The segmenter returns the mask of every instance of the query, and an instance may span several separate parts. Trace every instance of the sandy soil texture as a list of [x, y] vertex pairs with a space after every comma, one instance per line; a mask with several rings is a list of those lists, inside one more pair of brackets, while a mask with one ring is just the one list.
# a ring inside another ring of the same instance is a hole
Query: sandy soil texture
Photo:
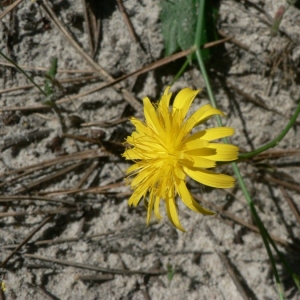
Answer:
[[[189, 181], [191, 192], [209, 208], [217, 212], [216, 217], [207, 217], [194, 213], [179, 202], [180, 219], [187, 232], [183, 233], [172, 227], [162, 208], [163, 220], [146, 226], [146, 211], [142, 203], [136, 208], [127, 207], [131, 191], [124, 183], [124, 173], [130, 164], [121, 157], [125, 137], [131, 134], [133, 128], [127, 120], [132, 116], [142, 118], [142, 98], [148, 95], [153, 101], [158, 99], [184, 63], [183, 58], [107, 86], [114, 79], [143, 68], [164, 57], [164, 47], [160, 21], [160, 0], [97, 1], [77, 0], [32, 1], [24, 0], [4, 15], [12, 1], [1, 1], [0, 24], [1, 31], [0, 50], [20, 65], [43, 89], [52, 60], [57, 57], [58, 72], [53, 84], [54, 94], [48, 99], [22, 74], [4, 60], [0, 58], [0, 260], [4, 265], [0, 270], [1, 290], [0, 299], [271, 299], [278, 299], [274, 276], [268, 256], [243, 194], [238, 186], [226, 191], [207, 188]], [[270, 31], [273, 18], [281, 5], [287, 5], [283, 0], [220, 1], [218, 27], [220, 38], [233, 37], [221, 46], [207, 66], [219, 108], [227, 114], [224, 124], [235, 128], [236, 132], [230, 141], [239, 146], [242, 152], [253, 150], [276, 138], [287, 124], [299, 101], [300, 95], [299, 61], [300, 57], [300, 11], [298, 5], [290, 7], [284, 15], [279, 31], [272, 39]], [[283, 140], [273, 149], [251, 160], [239, 163], [242, 174], [261, 218], [291, 267], [300, 275], [300, 218], [299, 119]], [[203, 88], [205, 83], [196, 64], [191, 64], [185, 73], [172, 87], [174, 94], [184, 87]], [[275, 256], [286, 299], [300, 299], [300, 294], [276, 254]], [[195, 101], [192, 110], [209, 101], [204, 89]], [[232, 167], [219, 166], [218, 171], [233, 175]], [[217, 125], [212, 120], [208, 125]]]

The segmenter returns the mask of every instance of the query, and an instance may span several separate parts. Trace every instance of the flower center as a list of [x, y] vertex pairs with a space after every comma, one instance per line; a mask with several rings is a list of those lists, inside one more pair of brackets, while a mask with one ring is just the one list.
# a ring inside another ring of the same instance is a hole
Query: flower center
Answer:
[[176, 152], [175, 147], [172, 146], [172, 147], [167, 148], [167, 154], [170, 156], [174, 156], [175, 154], [175, 150]]

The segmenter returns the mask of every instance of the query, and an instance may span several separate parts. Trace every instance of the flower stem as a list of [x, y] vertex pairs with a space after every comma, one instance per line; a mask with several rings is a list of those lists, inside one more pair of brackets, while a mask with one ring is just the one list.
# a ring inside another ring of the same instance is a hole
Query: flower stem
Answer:
[[182, 74], [183, 74], [187, 67], [189, 63], [189, 59], [186, 59], [185, 63], [183, 65], [176, 75], [173, 79], [171, 83], [169, 84], [172, 86]]
[[[283, 291], [273, 254], [270, 248], [269, 241], [270, 237], [259, 216], [257, 212], [253, 202], [244, 182], [237, 164], [233, 161], [232, 166], [235, 174], [237, 178], [239, 184], [243, 192], [252, 214], [255, 220], [260, 232], [268, 255], [273, 269], [276, 282], [280, 299], [284, 299]], [[197, 60], [204, 79], [210, 101], [213, 107], [217, 108], [216, 101], [212, 90], [207, 72], [205, 67], [200, 48], [201, 35], [202, 35], [204, 31], [203, 29], [204, 23], [203, 25], [204, 16], [205, 0], [199, 0], [199, 7], [197, 27], [196, 32], [195, 43], [196, 49], [197, 47], [196, 54]], [[217, 122], [219, 126], [222, 126], [222, 122], [220, 117], [216, 115]], [[225, 143], [228, 143], [228, 139], [224, 139]], [[275, 244], [272, 240], [271, 245]], [[282, 255], [280, 258], [282, 259]], [[290, 269], [287, 270], [290, 271]]]
[[44, 96], [47, 96], [45, 92], [41, 89], [39, 85], [37, 85], [31, 77], [21, 68], [12, 60], [0, 51], [0, 55], [6, 60], [12, 64], [13, 64], [15, 68], [19, 71], [33, 84], [37, 87], [42, 94], [44, 94]]

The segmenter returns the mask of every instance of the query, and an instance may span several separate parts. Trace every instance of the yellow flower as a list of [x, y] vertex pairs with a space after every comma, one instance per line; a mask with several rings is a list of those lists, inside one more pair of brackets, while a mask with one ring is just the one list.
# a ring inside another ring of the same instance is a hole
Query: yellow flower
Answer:
[[[136, 206], [143, 197], [148, 211], [147, 216], [147, 224], [149, 224], [153, 209], [157, 221], [162, 218], [159, 211], [160, 201], [164, 201], [168, 217], [174, 226], [183, 231], [184, 230], [180, 223], [177, 212], [177, 207], [175, 199], [178, 194], [185, 205], [194, 211], [206, 215], [215, 215], [213, 212], [201, 206], [194, 200], [185, 183], [187, 175], [198, 182], [211, 187], [220, 188], [231, 188], [234, 184], [234, 178], [227, 175], [215, 173], [207, 169], [215, 167], [217, 161], [229, 161], [236, 160], [238, 155], [238, 147], [226, 144], [212, 143], [211, 141], [233, 135], [235, 129], [227, 127], [210, 128], [190, 134], [192, 129], [214, 115], [225, 115], [207, 103], [186, 119], [187, 113], [193, 101], [200, 90], [194, 90], [187, 88], [180, 91], [175, 98], [173, 108], [169, 111], [169, 105], [172, 93], [168, 93], [171, 87], [167, 87], [157, 107], [153, 106], [148, 97], [143, 99], [144, 107], [145, 123], [133, 117], [131, 121], [136, 129], [125, 141], [133, 147], [126, 149], [123, 155], [126, 159], [136, 162], [127, 170], [130, 186], [134, 191], [128, 202], [131, 205]], [[148, 194], [148, 200], [144, 199]]]
[[6, 289], [6, 285], [4, 281], [2, 281], [1, 284], [1, 290], [4, 292], [6, 292], [7, 288]]

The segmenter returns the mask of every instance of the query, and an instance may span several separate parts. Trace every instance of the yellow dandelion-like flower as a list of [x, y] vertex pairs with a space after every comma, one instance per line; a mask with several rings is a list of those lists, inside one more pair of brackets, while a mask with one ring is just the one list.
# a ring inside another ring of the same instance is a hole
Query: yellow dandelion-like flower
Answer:
[[[157, 107], [152, 106], [149, 97], [143, 98], [145, 119], [144, 123], [135, 118], [130, 119], [136, 130], [125, 141], [133, 147], [126, 149], [123, 155], [126, 159], [136, 162], [127, 171], [128, 179], [131, 187], [134, 191], [128, 202], [130, 205], [137, 206], [141, 199], [145, 199], [147, 210], [147, 223], [148, 225], [153, 211], [158, 221], [162, 218], [159, 211], [160, 201], [164, 200], [168, 217], [174, 226], [183, 231], [184, 230], [179, 221], [175, 199], [178, 193], [184, 204], [192, 210], [205, 215], [213, 215], [215, 213], [203, 207], [196, 202], [187, 188], [185, 181], [187, 175], [198, 182], [211, 187], [220, 188], [231, 188], [234, 184], [234, 178], [227, 175], [215, 173], [207, 169], [215, 167], [217, 161], [232, 161], [237, 159], [238, 153], [238, 147], [228, 144], [212, 143], [211, 141], [233, 135], [235, 129], [227, 127], [208, 128], [190, 135], [192, 129], [214, 115], [224, 115], [221, 111], [207, 104], [200, 108], [188, 118], [185, 117], [193, 101], [200, 90], [193, 90], [189, 88], [182, 89], [175, 98], [172, 109], [168, 109], [172, 93], [168, 92], [171, 87], [167, 87]], [[144, 197], [148, 196], [148, 200]]]
[[2, 281], [1, 284], [1, 290], [4, 292], [6, 292], [7, 288], [6, 289], [6, 285], [4, 281]]

